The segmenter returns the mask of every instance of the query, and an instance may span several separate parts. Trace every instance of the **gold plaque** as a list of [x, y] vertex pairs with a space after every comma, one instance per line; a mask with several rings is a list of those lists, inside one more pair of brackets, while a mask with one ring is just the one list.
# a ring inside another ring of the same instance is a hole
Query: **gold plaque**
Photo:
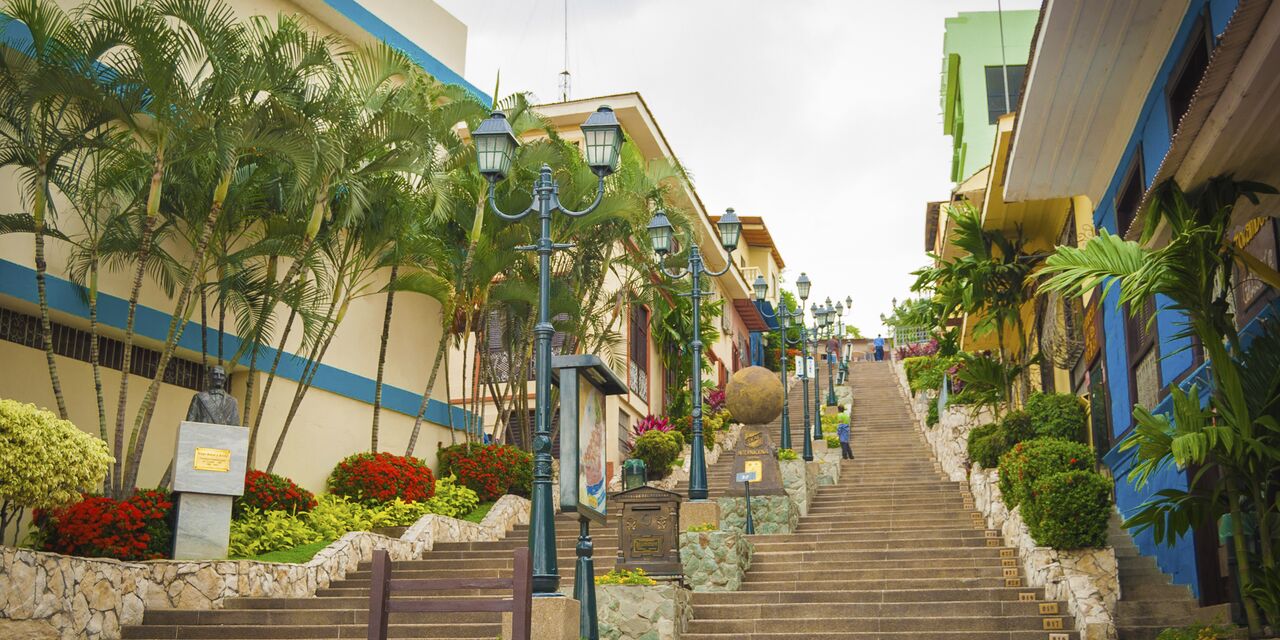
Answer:
[[1015, 549], [1001, 549], [999, 554], [1001, 558], [1015, 558]]
[[1002, 567], [1017, 567], [1017, 560], [1014, 558], [1002, 558], [1001, 563]]
[[763, 477], [763, 468], [762, 461], [758, 460], [749, 460], [744, 462], [744, 473], [753, 475], [753, 481], [760, 481]]
[[1043, 630], [1060, 630], [1064, 628], [1064, 620], [1060, 617], [1055, 617], [1051, 618], [1043, 618]]
[[1022, 582], [1020, 578], [1005, 578], [1005, 587], [1022, 587]]
[[197, 470], [217, 472], [229, 472], [231, 465], [231, 450], [198, 447], [194, 449], [193, 464], [193, 468]]
[[1018, 577], [1018, 570], [1015, 566], [1015, 568], [1003, 568], [1002, 573], [1003, 577]]
[[1031, 602], [1037, 600], [1037, 594], [1033, 592], [1023, 592], [1018, 594], [1018, 601], [1023, 602]]
[[1047, 602], [1039, 604], [1039, 613], [1042, 615], [1059, 615], [1059, 606], [1057, 602]]

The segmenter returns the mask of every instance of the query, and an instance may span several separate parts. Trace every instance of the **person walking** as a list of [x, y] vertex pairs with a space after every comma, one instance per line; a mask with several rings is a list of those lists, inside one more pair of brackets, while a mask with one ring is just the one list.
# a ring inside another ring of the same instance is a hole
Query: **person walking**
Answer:
[[837, 433], [842, 452], [842, 459], [852, 460], [855, 458], [850, 445], [851, 434], [850, 417], [844, 413], [844, 407], [840, 406], [841, 414], [845, 419], [840, 422], [837, 427]]
[[884, 348], [885, 342], [881, 334], [878, 334], [874, 341], [875, 361], [882, 361], [884, 358]]

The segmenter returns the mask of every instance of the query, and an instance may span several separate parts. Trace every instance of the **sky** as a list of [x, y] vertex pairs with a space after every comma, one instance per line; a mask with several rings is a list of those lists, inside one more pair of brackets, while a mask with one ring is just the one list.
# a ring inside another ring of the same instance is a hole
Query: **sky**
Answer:
[[[939, 93], [944, 19], [963, 11], [995, 11], [998, 0], [771, 0], [568, 0], [568, 59], [573, 81], [570, 99], [637, 91], [643, 96], [712, 216], [732, 206], [739, 215], [762, 215], [787, 265], [784, 277], [789, 289], [803, 271], [813, 280], [811, 299], [854, 300], [846, 319], [871, 337], [882, 330], [878, 316], [889, 313], [892, 298], [908, 298], [912, 271], [925, 263], [923, 228], [926, 203], [949, 197], [950, 139], [943, 135]], [[565, 57], [565, 0], [435, 0], [469, 26], [465, 78], [490, 93], [501, 70], [501, 95], [528, 90], [540, 103], [560, 100], [559, 80]], [[1039, 9], [1040, 0], [1003, 0], [1003, 9]]]

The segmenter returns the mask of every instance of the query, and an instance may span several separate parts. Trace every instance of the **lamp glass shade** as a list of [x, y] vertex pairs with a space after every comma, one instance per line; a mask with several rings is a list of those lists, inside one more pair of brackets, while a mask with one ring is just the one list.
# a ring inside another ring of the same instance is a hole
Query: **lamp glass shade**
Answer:
[[616, 171], [620, 162], [620, 151], [624, 136], [620, 125], [612, 109], [607, 106], [602, 106], [593, 113], [581, 127], [584, 137], [584, 153], [586, 162], [597, 175], [606, 176]]
[[732, 251], [736, 249], [738, 245], [741, 233], [741, 224], [733, 209], [729, 208], [720, 218], [717, 223], [719, 233], [722, 246], [728, 251]]
[[797, 293], [802, 301], [807, 299], [810, 293], [811, 283], [806, 273], [802, 272], [802, 273], [796, 282]]
[[501, 181], [509, 174], [518, 141], [505, 115], [499, 111], [495, 111], [472, 133], [475, 143], [478, 168], [481, 174], [491, 181]]
[[668, 254], [671, 250], [673, 237], [673, 228], [663, 211], [658, 211], [651, 219], [647, 228], [654, 251], [660, 256]]
[[845, 300], [845, 308], [851, 310], [852, 306], [852, 300], [851, 296], [847, 296]]
[[760, 301], [764, 300], [768, 292], [768, 285], [762, 275], [758, 275], [754, 281], [752, 286], [757, 300]]

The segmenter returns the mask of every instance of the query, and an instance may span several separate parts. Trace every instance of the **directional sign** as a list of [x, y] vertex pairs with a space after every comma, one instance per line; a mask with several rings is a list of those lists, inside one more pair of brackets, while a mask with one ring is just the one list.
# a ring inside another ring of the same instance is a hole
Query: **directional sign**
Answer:
[[740, 483], [744, 483], [754, 481], [756, 480], [755, 474], [751, 473], [737, 473], [736, 476], [736, 482]]

